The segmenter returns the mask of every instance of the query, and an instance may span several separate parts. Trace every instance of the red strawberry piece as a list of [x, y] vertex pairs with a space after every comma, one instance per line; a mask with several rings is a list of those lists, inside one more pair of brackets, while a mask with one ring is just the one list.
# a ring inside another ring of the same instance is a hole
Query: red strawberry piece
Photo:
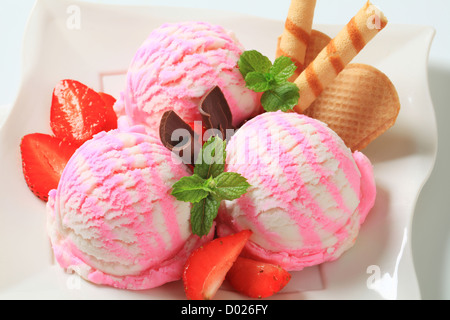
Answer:
[[54, 87], [51, 110], [51, 128], [56, 137], [80, 144], [92, 138], [92, 136], [102, 131], [106, 131], [112, 129], [109, 123], [109, 119], [111, 112], [115, 112], [109, 102], [105, 102], [100, 94], [83, 84], [74, 80], [62, 80]]
[[76, 150], [76, 146], [59, 138], [44, 134], [38, 133], [23, 136], [20, 147], [22, 160], [23, 173], [27, 184], [31, 191], [39, 198], [44, 201], [48, 201], [48, 194], [50, 190], [57, 188], [63, 170], [70, 158]]
[[116, 102], [116, 99], [112, 96], [106, 93], [102, 92], [98, 92], [98, 93], [106, 104], [106, 122], [105, 131], [107, 131], [117, 129], [117, 119], [118, 121], [117, 115], [114, 110], [114, 106]]
[[233, 263], [239, 255], [252, 233], [250, 230], [245, 230], [235, 234], [215, 239], [194, 251], [189, 257], [185, 265], [183, 276], [183, 281], [186, 295], [189, 300], [208, 300], [212, 299], [223, 282], [228, 271], [231, 267]]
[[198, 140], [200, 143], [200, 145], [202, 145], [206, 142], [203, 140], [205, 137], [206, 128], [200, 124], [203, 122], [199, 121], [195, 121], [197, 122], [191, 122], [187, 124], [192, 128], [192, 129], [197, 136], [198, 136]]
[[112, 95], [102, 92], [98, 92], [98, 93], [107, 105], [113, 107], [116, 102], [116, 100]]
[[266, 298], [280, 291], [291, 279], [291, 275], [279, 266], [242, 257], [238, 257], [226, 276], [227, 280], [235, 290], [251, 298]]

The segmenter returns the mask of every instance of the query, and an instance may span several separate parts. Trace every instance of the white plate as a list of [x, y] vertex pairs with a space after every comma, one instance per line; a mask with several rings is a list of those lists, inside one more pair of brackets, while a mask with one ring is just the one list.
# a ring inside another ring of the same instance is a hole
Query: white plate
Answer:
[[[53, 262], [45, 227], [45, 205], [28, 190], [22, 175], [19, 146], [21, 137], [32, 132], [50, 133], [49, 119], [51, 95], [54, 86], [60, 79], [69, 78], [77, 79], [98, 90], [105, 90], [117, 96], [124, 85], [124, 75], [134, 53], [151, 31], [163, 23], [190, 20], [205, 20], [233, 30], [247, 49], [256, 49], [273, 58], [275, 54], [276, 39], [283, 29], [283, 22], [264, 19], [228, 12], [181, 8], [110, 6], [63, 0], [39, 0], [35, 7], [24, 38], [22, 80], [20, 90], [10, 115], [0, 133], [0, 298], [49, 299], [184, 299], [181, 281], [143, 292], [127, 291], [93, 285], [80, 279], [75, 275], [66, 274]], [[416, 200], [434, 165], [437, 147], [437, 129], [427, 81], [428, 52], [434, 35], [432, 27], [389, 25], [353, 61], [374, 65], [388, 75], [398, 90], [402, 106], [396, 125], [363, 151], [374, 163], [378, 194], [376, 203], [362, 228], [355, 246], [337, 261], [295, 273], [292, 282], [275, 299], [421, 299], [412, 259], [411, 244], [411, 226]], [[334, 37], [343, 26], [320, 25], [314, 27]], [[218, 294], [217, 299], [238, 299], [243, 297], [230, 291], [225, 286]]]

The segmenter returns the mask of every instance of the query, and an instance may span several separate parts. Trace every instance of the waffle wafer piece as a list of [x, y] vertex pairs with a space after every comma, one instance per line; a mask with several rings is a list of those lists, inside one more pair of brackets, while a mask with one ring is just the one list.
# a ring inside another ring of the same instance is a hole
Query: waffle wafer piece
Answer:
[[284, 29], [277, 52], [277, 56], [287, 56], [291, 58], [297, 67], [296, 73], [291, 78], [292, 82], [296, 79], [304, 69], [305, 55], [311, 32], [314, 15], [316, 0], [292, 0], [290, 6]]
[[365, 5], [350, 21], [340, 32], [319, 54], [300, 75], [295, 81], [300, 90], [300, 97], [298, 105], [294, 109], [296, 112], [303, 113], [328, 85], [332, 83], [336, 77], [345, 67], [365, 46], [374, 36], [386, 26], [387, 20], [383, 13], [368, 1]]
[[340, 136], [352, 151], [363, 149], [395, 123], [400, 110], [400, 101], [395, 87], [386, 75], [374, 67], [363, 64], [349, 64], [321, 94], [303, 114], [324, 122]]

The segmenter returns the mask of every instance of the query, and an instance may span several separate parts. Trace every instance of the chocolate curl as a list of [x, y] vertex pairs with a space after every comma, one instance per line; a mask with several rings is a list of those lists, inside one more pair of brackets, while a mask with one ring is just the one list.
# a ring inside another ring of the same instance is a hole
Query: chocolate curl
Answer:
[[181, 157], [183, 163], [194, 165], [198, 153], [201, 148], [195, 136], [195, 133], [189, 125], [177, 115], [175, 111], [171, 110], [164, 113], [160, 123], [160, 138], [163, 145], [167, 148]]
[[232, 114], [228, 103], [221, 89], [217, 86], [208, 92], [208, 93], [201, 101], [199, 110], [202, 117], [204, 127], [208, 130], [213, 129], [220, 131], [223, 140], [231, 138], [226, 134], [232, 129], [233, 133], [235, 129], [232, 123]]
[[[206, 139], [199, 139], [197, 134], [182, 118], [177, 115], [175, 111], [171, 110], [164, 113], [160, 123], [160, 138], [163, 145], [171, 151], [179, 155], [185, 164], [195, 165], [198, 155], [202, 148], [201, 141]], [[216, 135], [218, 130], [222, 136], [221, 138], [225, 140], [230, 138], [229, 134], [231, 128], [233, 133], [235, 129], [232, 123], [232, 114], [226, 99], [220, 88], [216, 86], [209, 91], [201, 101], [199, 108], [203, 121], [203, 126], [208, 130], [213, 129], [217, 132], [208, 132], [212, 135]]]
[[333, 82], [339, 74], [366, 45], [373, 38], [385, 27], [388, 21], [382, 12], [368, 1], [340, 32], [318, 55], [299, 76], [294, 82], [300, 88], [300, 95], [299, 104], [293, 109], [299, 113], [303, 113], [314, 101], [322, 92], [325, 88]]

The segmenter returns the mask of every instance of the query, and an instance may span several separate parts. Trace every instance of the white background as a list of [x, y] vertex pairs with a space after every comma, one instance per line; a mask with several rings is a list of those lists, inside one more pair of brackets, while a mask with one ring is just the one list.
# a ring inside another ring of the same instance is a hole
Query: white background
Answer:
[[[411, 24], [428, 25], [434, 27], [437, 33], [430, 53], [429, 66], [429, 83], [437, 118], [439, 138], [439, 149], [435, 168], [428, 182], [425, 186], [418, 200], [414, 221], [413, 238], [414, 259], [423, 299], [450, 299], [450, 258], [450, 171], [445, 166], [450, 163], [450, 143], [446, 140], [450, 135], [450, 127], [447, 123], [450, 117], [450, 0], [373, 0], [372, 2], [381, 8], [392, 24]], [[22, 37], [25, 31], [27, 20], [32, 10], [35, 0], [0, 0], [0, 126], [7, 115], [17, 94], [20, 81]], [[214, 9], [240, 12], [278, 20], [284, 20], [291, 0], [231, 0], [223, 1], [201, 0], [90, 0], [89, 2], [114, 4], [159, 5]], [[317, 0], [315, 18], [314, 22], [318, 24], [344, 24], [364, 5], [365, 0]]]

